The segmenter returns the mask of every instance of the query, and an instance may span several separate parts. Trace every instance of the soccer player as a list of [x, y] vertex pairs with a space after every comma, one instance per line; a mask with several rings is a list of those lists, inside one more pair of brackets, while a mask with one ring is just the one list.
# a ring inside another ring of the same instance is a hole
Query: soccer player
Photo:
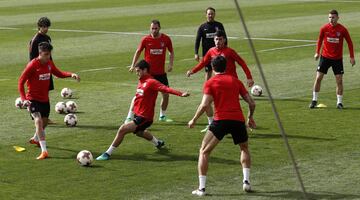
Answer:
[[250, 182], [250, 164], [251, 166], [250, 154], [248, 148], [248, 137], [245, 123], [245, 119], [240, 106], [239, 97], [240, 96], [249, 104], [248, 125], [250, 127], [254, 127], [255, 123], [253, 117], [255, 107], [255, 103], [248, 93], [242, 82], [235, 77], [226, 73], [227, 61], [224, 56], [218, 56], [213, 59], [211, 64], [215, 74], [215, 76], [208, 80], [204, 85], [203, 93], [204, 93], [202, 101], [198, 108], [194, 117], [188, 123], [189, 128], [193, 128], [195, 126], [196, 122], [210, 104], [214, 101], [215, 113], [214, 120], [210, 126], [209, 129], [203, 139], [200, 150], [198, 163], [199, 185], [198, 189], [194, 190], [192, 194], [200, 196], [204, 196], [205, 194], [206, 177], [208, 169], [208, 162], [210, 154], [215, 147], [223, 138], [226, 134], [231, 133], [234, 144], [240, 146], [241, 154], [240, 160], [243, 170], [243, 190], [247, 192], [251, 191]]
[[[201, 25], [198, 29], [195, 42], [195, 60], [199, 62], [200, 58], [199, 57], [199, 53], [200, 41], [202, 45], [202, 56], [204, 57], [210, 48], [214, 47], [215, 46], [214, 39], [216, 31], [221, 30], [225, 31], [223, 24], [219, 22], [215, 21], [215, 9], [212, 7], [208, 7], [206, 10], [206, 19], [207, 21]], [[212, 69], [210, 64], [209, 64], [205, 66], [205, 80], [207, 80], [211, 78], [212, 74]], [[206, 111], [206, 114], [208, 118], [208, 122], [210, 125], [213, 120], [213, 110], [211, 105]], [[201, 130], [201, 132], [206, 132], [207, 128], [207, 126], [205, 129]]]
[[[41, 146], [41, 154], [36, 158], [39, 160], [44, 159], [48, 157], [48, 152], [46, 147], [45, 134], [45, 129], [48, 123], [48, 119], [50, 111], [49, 96], [49, 92], [50, 78], [52, 74], [60, 78], [71, 77], [79, 81], [81, 80], [78, 75], [74, 73], [60, 71], [55, 65], [51, 59], [51, 52], [53, 47], [48, 42], [43, 42], [38, 45], [39, 52], [39, 56], [29, 62], [24, 70], [21, 75], [18, 82], [18, 88], [20, 95], [21, 99], [24, 101], [24, 105], [28, 105], [28, 108], [35, 123], [36, 133], [37, 137], [39, 138], [39, 142], [34, 141], [30, 142]], [[26, 83], [27, 87], [27, 93], [25, 94], [24, 84]]]
[[[326, 24], [321, 27], [319, 36], [317, 44], [316, 52], [314, 56], [315, 60], [320, 59], [313, 88], [313, 96], [311, 104], [308, 106], [312, 109], [316, 107], [318, 99], [318, 94], [320, 90], [322, 80], [325, 74], [327, 74], [328, 69], [331, 67], [335, 76], [337, 85], [336, 89], [337, 99], [337, 109], [343, 109], [343, 76], [344, 72], [343, 65], [343, 42], [344, 37], [348, 45], [350, 56], [350, 62], [353, 67], [355, 65], [354, 52], [353, 44], [349, 33], [347, 29], [342, 25], [338, 23], [339, 16], [337, 10], [331, 10], [328, 15], [329, 19], [329, 23]], [[320, 50], [323, 45], [321, 56], [319, 56]]]
[[[39, 54], [38, 45], [42, 42], [48, 42], [50, 45], [51, 43], [51, 39], [49, 35], [47, 34], [49, 29], [51, 25], [51, 22], [49, 18], [45, 17], [41, 17], [37, 22], [38, 30], [31, 40], [29, 44], [29, 55], [30, 61], [39, 56]], [[54, 89], [53, 78], [51, 75], [50, 80], [49, 90], [53, 90]], [[35, 132], [33, 139], [36, 141], [38, 141], [38, 139]], [[50, 124], [54, 123], [49, 119], [48, 118], [48, 123]], [[52, 60], [52, 57], [49, 58]]]
[[[159, 20], [152, 20], [150, 27], [150, 34], [142, 38], [142, 39], [136, 51], [129, 71], [133, 72], [135, 64], [138, 60], [143, 50], [145, 50], [144, 56], [146, 61], [150, 64], [150, 75], [163, 84], [169, 87], [169, 84], [165, 70], [166, 49], [169, 51], [169, 64], [166, 72], [171, 72], [173, 68], [174, 54], [172, 43], [170, 37], [163, 33], [160, 33], [161, 26]], [[160, 112], [159, 120], [166, 122], [172, 122], [172, 119], [167, 118], [166, 113], [169, 101], [169, 95], [166, 93], [162, 93], [162, 98]], [[130, 108], [126, 121], [131, 121], [133, 117], [133, 98]]]
[[126, 134], [131, 133], [131, 132], [151, 142], [159, 149], [165, 144], [163, 140], [159, 140], [154, 136], [146, 129], [151, 126], [153, 122], [154, 112], [155, 105], [158, 92], [160, 92], [177, 95], [177, 96], [186, 97], [190, 94], [186, 92], [181, 92], [173, 89], [161, 83], [153, 78], [149, 73], [151, 70], [151, 65], [144, 60], [140, 60], [134, 67], [135, 72], [139, 78], [139, 81], [134, 102], [134, 120], [130, 122], [126, 122], [119, 128], [115, 137], [112, 143], [106, 152], [95, 159], [98, 160], [109, 160], [112, 153], [122, 142]]

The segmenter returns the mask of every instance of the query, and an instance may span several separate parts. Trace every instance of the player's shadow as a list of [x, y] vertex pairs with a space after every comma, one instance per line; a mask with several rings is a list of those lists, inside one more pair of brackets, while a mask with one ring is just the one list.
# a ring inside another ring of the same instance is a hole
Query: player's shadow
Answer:
[[[267, 192], [259, 191], [255, 191], [251, 193], [248, 193], [244, 196], [263, 197], [264, 197], [268, 199], [304, 199], [303, 197], [303, 193], [299, 191], [285, 190], [281, 190], [283, 191], [275, 191]], [[338, 200], [339, 199], [360, 199], [360, 195], [352, 194], [344, 194], [332, 192], [308, 192], [307, 195], [308, 198], [313, 200], [318, 199]], [[222, 194], [213, 194], [213, 196], [222, 196]], [[241, 195], [240, 193], [239, 196]]]
[[[250, 138], [253, 139], [272, 139], [277, 138], [281, 139], [283, 137], [279, 134], [281, 133], [276, 134], [272, 133], [262, 133], [264, 134], [257, 133], [253, 133], [255, 134], [250, 134]], [[337, 139], [334, 138], [330, 138], [316, 137], [311, 136], [297, 135], [287, 135], [288, 138], [298, 139], [313, 140], [333, 141]]]

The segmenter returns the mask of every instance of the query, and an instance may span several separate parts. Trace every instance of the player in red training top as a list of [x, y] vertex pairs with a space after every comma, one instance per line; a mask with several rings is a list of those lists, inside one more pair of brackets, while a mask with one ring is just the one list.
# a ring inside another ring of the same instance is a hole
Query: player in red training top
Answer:
[[109, 160], [112, 153], [115, 148], [119, 146], [124, 139], [125, 135], [132, 132], [138, 136], [150, 141], [159, 149], [164, 145], [164, 141], [159, 140], [148, 131], [147, 128], [150, 127], [153, 122], [154, 112], [155, 105], [158, 92], [168, 93], [183, 97], [189, 96], [188, 92], [181, 92], [173, 89], [165, 85], [154, 79], [148, 72], [151, 71], [151, 66], [144, 60], [142, 60], [136, 64], [134, 68], [139, 78], [139, 81], [134, 102], [134, 117], [133, 121], [129, 122], [125, 122], [119, 129], [112, 143], [106, 152], [95, 159], [98, 160]]
[[325, 73], [326, 75], [328, 70], [331, 66], [335, 77], [337, 86], [336, 90], [337, 98], [337, 108], [342, 110], [343, 106], [342, 98], [343, 100], [343, 76], [344, 72], [343, 65], [343, 42], [344, 37], [348, 45], [350, 56], [350, 62], [353, 67], [355, 65], [354, 52], [353, 44], [349, 33], [347, 29], [342, 25], [338, 23], [339, 16], [337, 10], [331, 10], [329, 13], [329, 23], [328, 23], [321, 27], [319, 36], [317, 44], [316, 52], [314, 56], [316, 61], [319, 58], [320, 50], [323, 44], [322, 54], [321, 52], [320, 61], [317, 70], [315, 81], [313, 88], [313, 98], [309, 108], [316, 108], [318, 99], [318, 94], [320, 90], [322, 80]]
[[[226, 46], [226, 35], [224, 31], [220, 30], [219, 30], [217, 31], [216, 31], [214, 40], [215, 42], [215, 47], [211, 48], [205, 55], [200, 63], [198, 64], [192, 69], [187, 72], [188, 77], [195, 73], [199, 71], [206, 66], [210, 64], [212, 59], [217, 56], [220, 55], [226, 58], [227, 62], [226, 73], [227, 73], [237, 78], [238, 78], [236, 70], [236, 67], [235, 62], [237, 62], [242, 68], [246, 75], [247, 79], [247, 84], [250, 88], [254, 83], [251, 73], [247, 66], [245, 62], [236, 52], [236, 51]], [[206, 111], [206, 113], [208, 117], [208, 119], [212, 119], [212, 108], [210, 105], [209, 107]], [[207, 128], [207, 127], [201, 131], [202, 132], [206, 132]], [[210, 125], [212, 120], [208, 120]]]
[[[41, 149], [41, 153], [36, 159], [44, 159], [49, 156], [46, 148], [45, 133], [45, 129], [48, 123], [48, 119], [50, 111], [49, 96], [49, 91], [50, 79], [52, 74], [60, 78], [71, 77], [79, 81], [80, 79], [78, 75], [73, 73], [60, 71], [55, 65], [51, 59], [51, 52], [53, 47], [49, 43], [45, 42], [41, 42], [38, 47], [39, 49], [39, 56], [28, 63], [28, 64], [19, 78], [18, 87], [21, 99], [24, 101], [24, 105], [28, 105], [28, 108], [35, 123], [36, 133], [39, 139], [39, 142], [35, 141], [31, 139], [29, 143], [40, 145]], [[25, 95], [25, 90], [24, 86], [25, 82], [27, 85], [27, 92]]]
[[241, 152], [241, 157], [240, 161], [243, 169], [243, 189], [247, 192], [251, 191], [249, 175], [250, 177], [250, 164], [251, 166], [250, 154], [248, 148], [248, 137], [245, 123], [245, 119], [240, 106], [239, 98], [240, 96], [249, 104], [248, 125], [250, 127], [254, 127], [253, 115], [255, 108], [255, 103], [248, 93], [242, 82], [233, 76], [226, 73], [227, 61], [223, 56], [218, 56], [213, 59], [211, 63], [215, 76], [210, 79], [205, 83], [203, 92], [204, 92], [202, 101], [196, 112], [195, 116], [188, 123], [189, 128], [193, 128], [197, 120], [205, 111], [210, 104], [214, 101], [215, 111], [215, 117], [203, 139], [200, 151], [198, 164], [199, 182], [199, 188], [193, 191], [192, 194], [200, 196], [205, 195], [205, 190], [206, 176], [208, 168], [208, 161], [211, 152], [227, 133], [231, 133], [235, 145], [239, 144]]
[[[143, 50], [145, 50], [144, 56], [146, 61], [150, 64], [150, 75], [163, 84], [169, 87], [169, 84], [165, 70], [166, 49], [167, 51], [168, 49], [170, 58], [168, 67], [166, 72], [171, 72], [173, 68], [174, 54], [171, 39], [165, 34], [160, 32], [160, 22], [157, 20], [152, 20], [150, 27], [150, 34], [142, 38], [141, 42], [138, 47], [133, 58], [132, 64], [130, 68], [131, 73], [134, 69], [134, 66], [137, 61]], [[168, 105], [169, 99], [169, 95], [166, 93], [162, 93], [162, 98], [159, 119], [161, 121], [168, 122], [172, 122], [172, 120], [166, 117], [166, 112]], [[128, 115], [126, 121], [131, 121], [133, 118], [133, 99], [130, 107]]]

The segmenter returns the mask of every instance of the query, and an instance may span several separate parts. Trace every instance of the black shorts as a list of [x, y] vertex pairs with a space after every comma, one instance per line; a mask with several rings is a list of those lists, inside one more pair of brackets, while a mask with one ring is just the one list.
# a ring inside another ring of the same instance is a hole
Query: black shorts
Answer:
[[230, 133], [232, 135], [233, 141], [235, 145], [249, 141], [248, 140], [248, 136], [245, 124], [244, 122], [232, 120], [216, 120], [218, 121], [214, 121], [210, 124], [209, 129], [215, 136], [218, 140], [222, 140], [226, 134]]
[[136, 134], [138, 132], [146, 130], [146, 129], [152, 125], [153, 121], [152, 120], [148, 120], [145, 118], [140, 116], [136, 116], [135, 114], [133, 122], [134, 120], [134, 122], [137, 126], [135, 131], [133, 132]]
[[153, 75], [154, 79], [158, 80], [159, 82], [169, 87], [169, 83], [167, 78], [167, 74], [165, 73], [166, 74], [158, 75]]
[[336, 60], [331, 59], [321, 56], [320, 59], [319, 64], [317, 70], [319, 72], [323, 72], [321, 73], [327, 74], [328, 69], [329, 69], [331, 66], [334, 74], [334, 75], [343, 74], [344, 74], [343, 61], [342, 59]]
[[48, 118], [50, 113], [50, 104], [49, 102], [45, 103], [33, 100], [30, 100], [31, 103], [29, 107], [30, 114], [33, 120], [32, 113], [38, 112], [40, 113], [42, 118]]

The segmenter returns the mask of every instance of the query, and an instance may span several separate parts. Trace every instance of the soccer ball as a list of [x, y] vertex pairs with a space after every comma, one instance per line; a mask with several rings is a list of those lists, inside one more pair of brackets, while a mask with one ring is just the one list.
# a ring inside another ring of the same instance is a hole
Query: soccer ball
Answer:
[[77, 155], [77, 159], [78, 163], [82, 166], [90, 166], [92, 164], [93, 160], [93, 156], [91, 152], [87, 150], [84, 150], [80, 151]]
[[73, 101], [68, 101], [67, 103], [66, 101], [66, 106], [67, 112], [71, 113], [75, 113], [77, 110], [77, 104]]
[[72, 90], [69, 88], [63, 88], [61, 91], [61, 96], [64, 98], [71, 98], [72, 96]]
[[15, 101], [15, 107], [20, 109], [24, 107], [23, 101], [22, 101], [20, 97], [18, 97]]
[[77, 124], [77, 116], [75, 114], [69, 113], [71, 114], [67, 114], [64, 118], [64, 122], [67, 126], [72, 127], [76, 126]]
[[60, 114], [63, 114], [67, 112], [66, 104], [63, 102], [58, 102], [55, 106], [55, 111]]
[[251, 89], [251, 94], [254, 96], [261, 96], [262, 95], [262, 91], [263, 91], [261, 86], [257, 85], [254, 85]]

